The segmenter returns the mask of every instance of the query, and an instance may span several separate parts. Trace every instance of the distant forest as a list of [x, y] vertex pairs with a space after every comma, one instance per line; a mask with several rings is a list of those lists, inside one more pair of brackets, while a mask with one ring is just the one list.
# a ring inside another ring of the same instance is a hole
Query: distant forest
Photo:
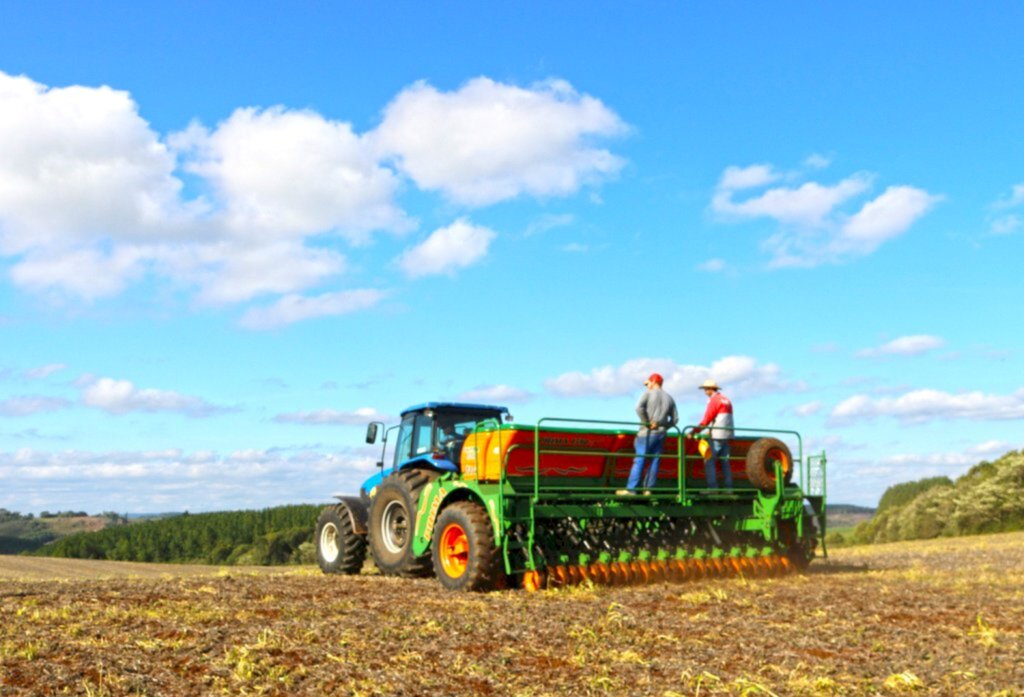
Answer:
[[317, 505], [291, 505], [260, 510], [189, 514], [106, 528], [96, 532], [73, 534], [40, 548], [35, 554], [46, 556], [144, 562], [271, 565], [300, 563], [313, 561], [312, 538], [317, 517], [322, 507]]
[[828, 541], [858, 544], [981, 534], [1024, 530], [1024, 452], [1010, 452], [993, 462], [983, 461], [954, 481], [947, 477], [935, 477], [891, 486], [881, 498], [876, 515], [869, 521], [859, 524], [845, 539]]

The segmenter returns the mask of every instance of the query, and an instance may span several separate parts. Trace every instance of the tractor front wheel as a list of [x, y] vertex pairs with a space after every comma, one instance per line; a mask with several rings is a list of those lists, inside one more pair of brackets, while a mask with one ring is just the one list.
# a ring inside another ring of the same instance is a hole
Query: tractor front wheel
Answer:
[[460, 501], [450, 505], [442, 511], [435, 525], [432, 546], [433, 563], [435, 574], [445, 588], [455, 591], [488, 591], [500, 586], [504, 576], [500, 566], [500, 559], [489, 517], [483, 506], [471, 501]]
[[350, 513], [342, 503], [324, 509], [318, 518], [314, 537], [318, 564], [324, 573], [359, 574], [366, 556], [366, 537], [354, 532]]

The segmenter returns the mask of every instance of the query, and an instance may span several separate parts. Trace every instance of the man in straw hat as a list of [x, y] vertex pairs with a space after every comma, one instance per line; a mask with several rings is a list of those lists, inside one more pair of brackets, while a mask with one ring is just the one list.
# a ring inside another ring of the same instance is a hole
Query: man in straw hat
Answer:
[[663, 379], [659, 373], [652, 373], [644, 383], [646, 390], [641, 396], [636, 407], [641, 426], [635, 439], [635, 450], [636, 454], [627, 483], [627, 489], [617, 491], [619, 495], [635, 493], [644, 471], [645, 464], [649, 465], [643, 481], [644, 493], [649, 494], [656, 482], [658, 467], [668, 429], [678, 423], [678, 412], [673, 398], [662, 389]]
[[710, 425], [710, 441], [711, 455], [705, 465], [706, 480], [709, 490], [718, 488], [716, 468], [720, 461], [726, 488], [732, 488], [732, 474], [729, 462], [730, 448], [728, 439], [733, 436], [733, 407], [731, 401], [721, 393], [720, 388], [714, 380], [709, 379], [704, 382], [700, 388], [708, 396], [709, 400], [704, 417], [693, 433], [696, 435]]

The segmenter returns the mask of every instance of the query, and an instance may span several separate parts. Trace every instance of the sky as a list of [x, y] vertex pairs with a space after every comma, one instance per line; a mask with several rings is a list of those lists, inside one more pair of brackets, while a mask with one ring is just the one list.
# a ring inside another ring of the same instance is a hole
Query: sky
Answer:
[[714, 378], [734, 403], [738, 427], [799, 431], [804, 454], [827, 452], [829, 501], [871, 506], [891, 484], [942, 475], [953, 476], [1024, 445], [1023, 281], [1024, 231], [1024, 6], [1019, 3], [522, 3], [24, 2], [1, 0], [0, 59], [0, 507], [18, 511], [204, 511], [319, 502], [358, 490], [380, 453], [362, 442], [368, 420], [392, 422], [410, 404], [450, 400], [507, 404], [519, 423], [552, 417], [631, 421], [645, 376], [659, 371], [688, 423], [704, 412], [700, 382]]

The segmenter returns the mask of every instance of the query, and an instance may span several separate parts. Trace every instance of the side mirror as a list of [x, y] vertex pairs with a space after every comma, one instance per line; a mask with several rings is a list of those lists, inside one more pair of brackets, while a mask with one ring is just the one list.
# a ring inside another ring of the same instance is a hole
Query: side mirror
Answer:
[[504, 421], [508, 423], [512, 422], [514, 417], [509, 413], [507, 411], [504, 415]]
[[373, 444], [376, 442], [378, 431], [378, 424], [375, 422], [373, 422], [368, 425], [366, 435], [366, 442], [369, 444]]

